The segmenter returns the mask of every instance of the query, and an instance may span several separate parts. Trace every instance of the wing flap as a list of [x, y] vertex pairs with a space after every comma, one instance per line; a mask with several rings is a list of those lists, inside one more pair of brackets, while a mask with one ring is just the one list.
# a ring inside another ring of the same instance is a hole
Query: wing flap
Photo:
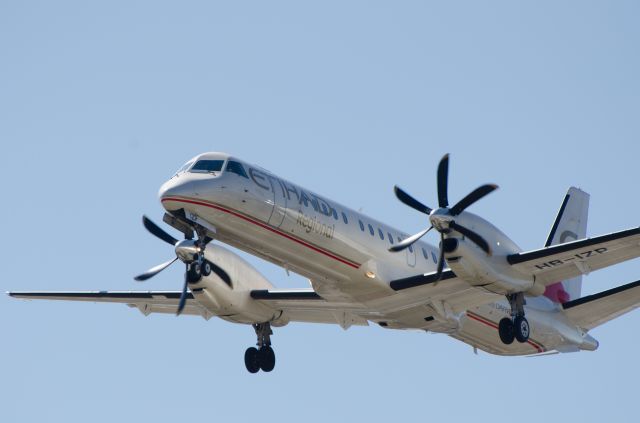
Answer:
[[633, 228], [628, 230], [591, 238], [551, 246], [536, 250], [511, 255], [507, 257], [507, 261], [517, 270], [523, 274], [536, 276], [536, 281], [545, 285], [568, 279], [635, 258], [640, 257], [640, 228]]
[[626, 313], [640, 306], [640, 281], [631, 283], [596, 294], [580, 298], [563, 304], [564, 311], [568, 318], [575, 324], [587, 330], [594, 328]]
[[[36, 300], [40, 299], [70, 301], [116, 303], [126, 304], [131, 307], [138, 308], [143, 314], [147, 315], [153, 313], [168, 313], [175, 314], [177, 309], [181, 292], [177, 291], [32, 291], [28, 292], [8, 292], [7, 294], [14, 298], [29, 300]], [[195, 315], [208, 319], [213, 316], [206, 309], [199, 305], [191, 293], [188, 293], [187, 302], [182, 314]]]
[[433, 272], [395, 280], [390, 282], [390, 286], [397, 292], [395, 301], [403, 304], [403, 308], [431, 303], [447, 303], [454, 312], [458, 313], [483, 304], [502, 299], [500, 295], [489, 292], [479, 287], [475, 287], [457, 277], [453, 271], [445, 270], [442, 274], [440, 279], [436, 278], [437, 272]]
[[367, 319], [359, 315], [359, 311], [365, 312], [365, 308], [353, 303], [327, 301], [311, 289], [279, 290], [257, 290], [251, 291], [251, 297], [271, 308], [281, 311], [286, 320], [297, 322], [339, 324], [344, 330], [353, 325], [368, 326]]

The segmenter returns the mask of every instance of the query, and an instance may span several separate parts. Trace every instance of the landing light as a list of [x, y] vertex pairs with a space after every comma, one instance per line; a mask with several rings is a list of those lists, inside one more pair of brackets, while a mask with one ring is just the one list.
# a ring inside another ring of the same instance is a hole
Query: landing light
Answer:
[[374, 272], [370, 271], [366, 271], [365, 274], [366, 277], [372, 279], [374, 279], [376, 276]]

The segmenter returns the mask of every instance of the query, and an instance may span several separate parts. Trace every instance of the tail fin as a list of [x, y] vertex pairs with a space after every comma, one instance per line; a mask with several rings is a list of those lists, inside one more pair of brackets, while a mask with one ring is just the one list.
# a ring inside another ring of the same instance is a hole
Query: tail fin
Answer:
[[[563, 201], [554, 223], [546, 241], [545, 246], [559, 244], [580, 239], [586, 238], [586, 231], [588, 215], [589, 200], [590, 196], [586, 192], [574, 187], [570, 187]], [[582, 276], [574, 278], [553, 284], [548, 286], [544, 295], [555, 302], [562, 303], [579, 298], [581, 294], [582, 280]]]

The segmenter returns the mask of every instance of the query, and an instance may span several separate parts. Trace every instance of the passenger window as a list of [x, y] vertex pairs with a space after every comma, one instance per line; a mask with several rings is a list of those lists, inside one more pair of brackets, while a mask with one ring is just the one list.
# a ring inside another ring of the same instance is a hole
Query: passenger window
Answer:
[[368, 228], [371, 235], [374, 236], [374, 232], [375, 233], [373, 228], [371, 224], [368, 224]]
[[248, 179], [247, 173], [241, 163], [233, 161], [229, 161], [227, 165], [226, 170], [228, 172], [234, 173], [238, 175]]
[[348, 220], [346, 214], [343, 212], [341, 212], [342, 216], [342, 218], [345, 224], [348, 224]]
[[360, 220], [359, 221], [359, 225], [362, 231], [364, 231], [365, 230], [363, 222]]
[[384, 235], [381, 229], [378, 228], [378, 233], [381, 240], [384, 240]]

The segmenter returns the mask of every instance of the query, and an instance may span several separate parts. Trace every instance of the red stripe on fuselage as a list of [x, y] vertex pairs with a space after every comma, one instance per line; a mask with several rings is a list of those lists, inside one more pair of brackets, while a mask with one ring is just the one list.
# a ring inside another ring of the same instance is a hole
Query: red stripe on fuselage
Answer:
[[274, 233], [279, 235], [304, 246], [310, 249], [349, 266], [356, 269], [360, 267], [360, 265], [345, 258], [340, 257], [328, 251], [313, 245], [299, 238], [290, 235], [284, 232], [238, 212], [226, 208], [217, 204], [202, 201], [172, 197], [167, 197], [160, 200], [163, 202], [179, 202], [193, 204], [207, 207], [215, 209], [232, 215]]
[[[482, 317], [472, 312], [467, 311], [467, 316], [472, 319], [484, 324], [497, 330], [499, 326], [493, 322]], [[526, 342], [537, 350], [537, 352], [541, 353], [545, 351], [544, 347], [536, 342], [530, 339]]]

